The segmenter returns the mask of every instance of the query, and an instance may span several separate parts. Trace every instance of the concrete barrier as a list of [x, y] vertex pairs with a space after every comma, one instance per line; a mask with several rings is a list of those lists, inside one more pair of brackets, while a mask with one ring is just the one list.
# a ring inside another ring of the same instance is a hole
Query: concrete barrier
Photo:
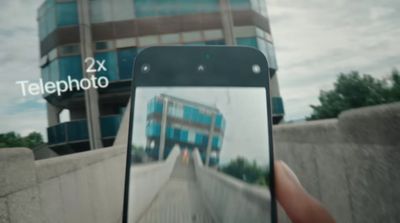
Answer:
[[121, 217], [126, 150], [118, 147], [113, 147], [43, 160], [35, 161], [31, 150], [22, 148], [0, 149], [0, 222], [44, 222], [49, 223], [66, 222], [119, 222]]
[[[350, 223], [389, 222], [400, 222], [400, 163], [400, 103], [376, 106], [347, 111], [341, 114], [338, 119], [308, 122], [299, 124], [286, 124], [273, 127], [273, 132], [276, 158], [284, 160], [295, 172], [306, 189], [326, 206], [338, 222]], [[281, 209], [280, 214], [280, 222], [290, 222]]]
[[269, 216], [268, 210], [270, 210], [270, 194], [265, 188], [249, 185], [234, 178], [203, 166], [200, 156], [196, 149], [193, 153], [195, 165], [195, 173], [206, 201], [217, 222], [224, 223], [240, 223], [247, 222], [256, 223], [260, 222], [265, 223]]
[[[11, 223], [24, 223], [28, 222], [37, 223], [55, 223], [60, 222], [64, 223], [91, 222], [117, 223], [121, 222], [123, 198], [123, 191], [125, 171], [126, 148], [115, 146], [107, 148], [48, 159], [35, 161], [31, 149], [19, 148], [0, 149], [0, 222]], [[175, 150], [165, 162], [135, 166], [132, 171], [135, 178], [133, 194], [139, 202], [135, 202], [135, 209], [138, 213], [145, 209], [154, 198], [161, 187], [168, 179], [179, 151]]]
[[143, 213], [149, 206], [156, 196], [160, 190], [166, 183], [170, 177], [175, 163], [179, 154], [179, 148], [174, 148], [169, 155], [166, 161], [160, 163], [152, 164], [147, 164], [135, 166], [131, 169], [131, 182], [134, 182], [130, 186], [130, 199], [131, 203], [129, 203], [129, 222], [134, 223], [140, 218]]

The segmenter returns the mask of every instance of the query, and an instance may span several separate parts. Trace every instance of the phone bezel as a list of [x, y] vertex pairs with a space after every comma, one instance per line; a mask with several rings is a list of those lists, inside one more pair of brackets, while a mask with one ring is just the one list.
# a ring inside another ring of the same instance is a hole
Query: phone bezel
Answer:
[[[129, 123], [125, 175], [124, 192], [123, 215], [122, 222], [127, 223], [128, 219], [129, 194], [131, 158], [131, 143], [133, 127], [133, 121], [136, 87], [262, 87], [266, 89], [268, 124], [269, 152], [270, 172], [268, 182], [270, 182], [271, 206], [271, 222], [277, 223], [277, 209], [275, 195], [274, 150], [273, 148], [271, 103], [269, 83], [269, 68], [267, 60], [263, 53], [254, 48], [241, 46], [154, 46], [142, 50], [136, 57], [134, 62], [131, 89]], [[141, 66], [144, 64], [150, 64], [150, 70], [145, 73], [141, 72]], [[257, 64], [260, 66], [260, 72], [256, 75], [252, 70], [252, 65]], [[201, 64], [206, 68], [200, 72], [197, 68]], [[218, 58], [218, 62], [214, 61]]]

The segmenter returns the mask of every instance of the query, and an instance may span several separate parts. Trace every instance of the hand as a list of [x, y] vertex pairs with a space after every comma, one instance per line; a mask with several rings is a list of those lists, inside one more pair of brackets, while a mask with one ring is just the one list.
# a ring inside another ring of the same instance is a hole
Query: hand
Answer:
[[275, 167], [276, 195], [278, 201], [281, 205], [293, 223], [334, 223], [335, 221], [326, 209], [314, 198], [307, 193], [301, 185], [298, 179], [291, 169], [282, 161], [276, 161], [274, 167]]

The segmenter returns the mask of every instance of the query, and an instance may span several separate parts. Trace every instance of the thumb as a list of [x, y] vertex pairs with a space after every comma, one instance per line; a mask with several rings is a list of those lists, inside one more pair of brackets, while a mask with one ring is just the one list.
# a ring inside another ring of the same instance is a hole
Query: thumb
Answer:
[[278, 201], [281, 205], [291, 220], [295, 223], [334, 223], [335, 221], [325, 208], [315, 199], [308, 194], [301, 185], [298, 179], [291, 169], [282, 161], [276, 161], [274, 166], [275, 170], [276, 196]]

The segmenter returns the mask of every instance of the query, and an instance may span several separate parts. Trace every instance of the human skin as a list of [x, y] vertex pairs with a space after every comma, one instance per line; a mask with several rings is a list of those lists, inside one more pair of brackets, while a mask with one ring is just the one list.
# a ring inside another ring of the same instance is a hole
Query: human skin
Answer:
[[283, 161], [276, 161], [274, 165], [275, 169], [275, 173], [276, 195], [278, 201], [285, 211], [288, 216], [292, 221], [294, 223], [335, 223], [335, 221], [329, 212], [322, 206], [320, 202], [307, 193], [294, 173]]

